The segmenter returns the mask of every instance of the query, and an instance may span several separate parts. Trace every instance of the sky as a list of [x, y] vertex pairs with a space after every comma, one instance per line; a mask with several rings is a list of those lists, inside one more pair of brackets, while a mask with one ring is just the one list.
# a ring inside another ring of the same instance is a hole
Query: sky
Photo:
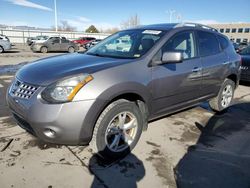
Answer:
[[[196, 22], [205, 24], [220, 23], [243, 22], [250, 22], [250, 0], [122, 0], [91, 0], [87, 1], [81, 0], [57, 0], [58, 24], [62, 21], [66, 21], [71, 25], [77, 28], [78, 31], [82, 31], [92, 24], [99, 28], [105, 29], [120, 26], [121, 22], [125, 21], [130, 17], [136, 14], [139, 16], [141, 25], [161, 23], [166, 23], [170, 22], [170, 12], [173, 12], [171, 22], [178, 22], [182, 21], [191, 22]], [[50, 28], [55, 25], [54, 14], [54, 0], [0, 0], [0, 24], [15, 25], [23, 25], [46, 28]]]

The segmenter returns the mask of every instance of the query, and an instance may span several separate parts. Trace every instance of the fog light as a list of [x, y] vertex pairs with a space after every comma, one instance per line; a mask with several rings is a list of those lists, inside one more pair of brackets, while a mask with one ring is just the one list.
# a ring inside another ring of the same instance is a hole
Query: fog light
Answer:
[[46, 136], [50, 138], [54, 138], [56, 134], [56, 132], [54, 130], [47, 128], [44, 130], [45, 137]]

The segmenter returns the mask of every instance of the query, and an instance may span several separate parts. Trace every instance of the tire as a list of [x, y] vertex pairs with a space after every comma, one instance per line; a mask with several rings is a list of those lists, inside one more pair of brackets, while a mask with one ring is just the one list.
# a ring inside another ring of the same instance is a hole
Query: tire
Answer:
[[70, 53], [74, 53], [75, 52], [75, 48], [71, 46], [71, 47], [68, 48], [68, 52]]
[[0, 47], [0, 53], [3, 53], [4, 51], [3, 47], [1, 45]]
[[[106, 159], [118, 159], [125, 156], [130, 153], [130, 151], [134, 148], [138, 141], [141, 135], [143, 126], [143, 119], [140, 110], [136, 104], [126, 100], [123, 99], [115, 101], [105, 108], [99, 117], [94, 128], [93, 135], [90, 145], [94, 152]], [[130, 129], [118, 129], [122, 127], [121, 125], [131, 127]], [[125, 141], [126, 137], [129, 140]], [[124, 124], [121, 123], [124, 122]]]
[[230, 80], [231, 79], [226, 79], [223, 83], [221, 88], [217, 96], [209, 101], [209, 104], [211, 108], [215, 111], [219, 112], [225, 109], [230, 106], [231, 103], [233, 99], [234, 95], [235, 85], [234, 81]]
[[44, 46], [42, 47], [41, 47], [40, 51], [43, 53], [47, 53], [48, 52], [48, 48]]

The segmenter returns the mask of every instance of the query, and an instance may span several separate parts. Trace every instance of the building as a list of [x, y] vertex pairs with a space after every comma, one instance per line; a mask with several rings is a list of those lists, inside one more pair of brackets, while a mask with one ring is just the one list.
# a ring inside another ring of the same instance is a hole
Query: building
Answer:
[[250, 23], [230, 23], [226, 24], [212, 24], [208, 25], [216, 29], [221, 33], [227, 36], [228, 38], [237, 43], [244, 42], [250, 42]]

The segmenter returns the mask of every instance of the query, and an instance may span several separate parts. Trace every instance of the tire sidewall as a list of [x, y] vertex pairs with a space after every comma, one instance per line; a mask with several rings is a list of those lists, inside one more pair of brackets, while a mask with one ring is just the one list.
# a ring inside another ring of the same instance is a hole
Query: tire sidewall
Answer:
[[[219, 109], [221, 111], [225, 109], [231, 105], [234, 97], [235, 85], [235, 84], [232, 80], [228, 79], [226, 79], [223, 84], [219, 93], [218, 102], [217, 100]], [[221, 103], [222, 95], [224, 88], [228, 85], [230, 84], [231, 86], [233, 91], [232, 92], [232, 98], [229, 105], [225, 108], [223, 107]]]
[[[41, 52], [43, 53], [47, 53], [48, 52], [48, 48], [44, 46], [42, 47], [41, 48]], [[47, 49], [45, 51], [42, 49]]]
[[3, 53], [4, 51], [4, 49], [1, 45], [0, 47], [0, 53]]
[[[75, 52], [75, 48], [71, 46], [68, 48], [68, 52], [70, 53], [74, 53]], [[74, 50], [71, 50], [72, 49]]]
[[[141, 135], [143, 126], [142, 116], [138, 107], [134, 103], [130, 102], [125, 102], [118, 104], [108, 111], [103, 118], [101, 122], [97, 133], [96, 140], [96, 146], [99, 154], [104, 157], [115, 158], [119, 158], [124, 156], [128, 154], [134, 148], [138, 141]], [[134, 115], [137, 119], [138, 126], [137, 128], [137, 132], [134, 139], [133, 143], [128, 147], [124, 150], [120, 152], [114, 152], [110, 151], [105, 142], [105, 137], [106, 131], [111, 120], [118, 114], [125, 111], [128, 111]]]

